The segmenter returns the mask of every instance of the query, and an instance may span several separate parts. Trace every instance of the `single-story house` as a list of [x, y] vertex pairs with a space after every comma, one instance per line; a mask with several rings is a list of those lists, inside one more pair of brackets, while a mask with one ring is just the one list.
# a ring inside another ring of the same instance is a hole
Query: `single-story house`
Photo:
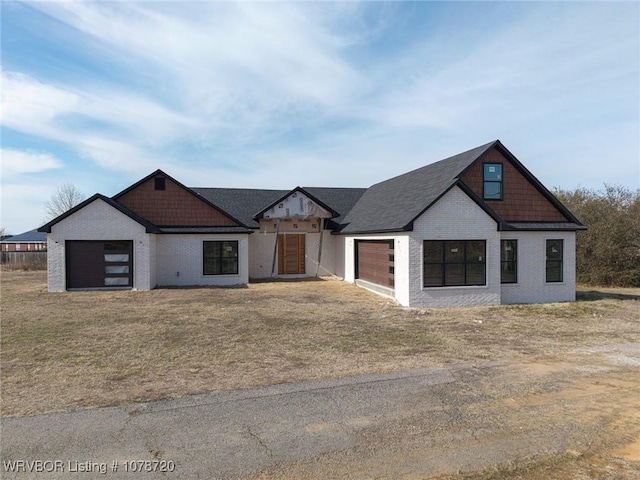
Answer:
[[159, 286], [244, 285], [256, 278], [333, 275], [391, 297], [404, 306], [431, 307], [570, 301], [575, 300], [575, 231], [586, 228], [498, 140], [365, 188], [298, 187], [288, 190], [217, 188], [188, 188], [159, 169], [111, 198], [98, 193], [39, 229], [48, 237], [48, 289], [53, 292], [78, 289], [115, 288], [152, 289]]
[[5, 252], [46, 252], [47, 242], [46, 234], [35, 229], [33, 230], [16, 235], [6, 236], [0, 242], [0, 251]]

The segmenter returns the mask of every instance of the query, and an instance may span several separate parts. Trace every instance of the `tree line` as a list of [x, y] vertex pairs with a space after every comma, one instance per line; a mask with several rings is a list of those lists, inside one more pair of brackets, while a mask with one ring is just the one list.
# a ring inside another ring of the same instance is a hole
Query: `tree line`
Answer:
[[577, 265], [577, 283], [607, 286], [640, 287], [640, 190], [634, 190], [618, 185], [605, 185], [603, 190], [577, 188], [573, 190], [556, 189], [555, 194], [559, 199], [588, 229], [577, 233], [576, 259]]

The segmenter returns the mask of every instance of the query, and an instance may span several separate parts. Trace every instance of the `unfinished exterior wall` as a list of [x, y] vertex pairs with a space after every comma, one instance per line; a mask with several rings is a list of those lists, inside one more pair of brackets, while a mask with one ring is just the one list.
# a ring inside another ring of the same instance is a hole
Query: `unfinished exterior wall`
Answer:
[[[249, 234], [166, 234], [157, 236], [156, 259], [157, 282], [158, 286], [218, 286], [247, 285], [249, 275]], [[203, 241], [238, 241], [238, 274], [210, 275], [204, 275], [203, 270]]]
[[[321, 264], [319, 268], [317, 263], [320, 238], [320, 233], [316, 231], [305, 233], [304, 229], [295, 229], [287, 228], [281, 223], [279, 234], [305, 234], [305, 276], [315, 276], [317, 271], [320, 276], [336, 274], [336, 257], [335, 253], [336, 239], [328, 229], [323, 232]], [[249, 248], [251, 256], [249, 266], [249, 277], [258, 279], [271, 277], [272, 268], [276, 238], [275, 232], [270, 221], [261, 221], [261, 230], [249, 236]], [[278, 272], [278, 262], [276, 257], [276, 276], [280, 276]], [[309, 225], [319, 223], [310, 221]]]
[[100, 199], [96, 200], [75, 213], [52, 226], [51, 233], [47, 233], [48, 255], [48, 289], [52, 292], [61, 292], [66, 290], [66, 270], [65, 241], [70, 240], [133, 240], [133, 289], [146, 290], [152, 289], [156, 285], [153, 267], [154, 260], [152, 255], [155, 247], [154, 234], [147, 234], [144, 227], [129, 217]]
[[331, 213], [326, 210], [300, 191], [295, 191], [270, 209], [264, 212], [263, 216], [267, 219], [272, 218], [331, 218]]
[[[501, 303], [500, 264], [500, 234], [497, 230], [497, 223], [488, 215], [458, 187], [454, 187], [426, 212], [414, 222], [414, 228], [410, 235], [409, 250], [409, 279], [410, 288], [408, 304], [413, 307], [443, 307], [489, 305]], [[486, 285], [479, 286], [431, 287], [423, 288], [423, 240], [486, 240]]]
[[[501, 239], [506, 240], [517, 240], [517, 283], [511, 284], [502, 284], [502, 303], [508, 304], [521, 303], [541, 303], [571, 301], [575, 301], [575, 232], [501, 232]], [[546, 239], [560, 239], [564, 240], [563, 265], [563, 282], [546, 282]]]

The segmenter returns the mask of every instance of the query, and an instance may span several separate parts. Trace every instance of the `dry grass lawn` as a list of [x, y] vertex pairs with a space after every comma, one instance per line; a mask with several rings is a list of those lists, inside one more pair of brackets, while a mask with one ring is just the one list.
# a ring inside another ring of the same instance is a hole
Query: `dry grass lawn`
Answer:
[[251, 284], [249, 288], [227, 289], [216, 288], [162, 289], [147, 292], [131, 291], [46, 293], [46, 272], [1, 272], [1, 342], [2, 416], [14, 416], [108, 405], [308, 379], [491, 359], [555, 356], [583, 346], [640, 341], [640, 289], [622, 291], [582, 293], [577, 303], [433, 310], [404, 309], [386, 299], [344, 282], [326, 280]]

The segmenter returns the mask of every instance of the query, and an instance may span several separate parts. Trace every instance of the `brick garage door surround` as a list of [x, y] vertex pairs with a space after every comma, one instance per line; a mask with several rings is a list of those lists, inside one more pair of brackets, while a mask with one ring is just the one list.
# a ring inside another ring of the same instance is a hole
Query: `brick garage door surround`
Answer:
[[118, 241], [91, 241], [71, 240], [66, 242], [66, 281], [67, 289], [106, 288], [131, 288], [133, 284], [133, 244], [132, 240]]
[[394, 288], [394, 240], [355, 240], [355, 257], [356, 279], [364, 280], [390, 289]]

